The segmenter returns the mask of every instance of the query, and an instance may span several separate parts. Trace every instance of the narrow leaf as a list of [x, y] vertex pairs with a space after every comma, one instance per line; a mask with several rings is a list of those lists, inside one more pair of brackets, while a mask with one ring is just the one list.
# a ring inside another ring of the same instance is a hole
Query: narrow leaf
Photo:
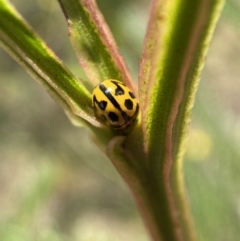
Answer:
[[93, 113], [91, 105], [91, 98], [90, 94], [80, 82], [63, 64], [56, 56], [46, 45], [43, 41], [28, 25], [11, 5], [5, 0], [0, 0], [0, 45], [39, 82], [58, 102], [68, 113], [72, 112], [92, 124], [99, 126], [99, 124], [93, 116]]
[[106, 79], [116, 79], [122, 81], [135, 91], [135, 85], [131, 76], [118, 50], [112, 35], [107, 25], [94, 0], [59, 0], [68, 22], [70, 39], [79, 59], [79, 61], [91, 82], [95, 85]]
[[175, 227], [175, 235], [178, 240], [195, 240], [195, 235], [192, 222], [187, 205], [184, 189], [182, 167], [182, 154], [184, 150], [185, 135], [189, 122], [191, 109], [193, 105], [201, 71], [203, 67], [205, 57], [215, 25], [225, 0], [198, 0], [194, 1], [188, 0], [167, 1], [163, 2], [155, 0], [152, 5], [151, 16], [149, 24], [143, 52], [143, 58], [141, 67], [140, 82], [140, 93], [146, 93], [141, 101], [142, 105], [143, 127], [145, 142], [148, 155], [149, 168], [151, 175], [158, 177], [158, 181], [159, 189], [164, 189], [166, 193], [172, 218], [172, 222]]

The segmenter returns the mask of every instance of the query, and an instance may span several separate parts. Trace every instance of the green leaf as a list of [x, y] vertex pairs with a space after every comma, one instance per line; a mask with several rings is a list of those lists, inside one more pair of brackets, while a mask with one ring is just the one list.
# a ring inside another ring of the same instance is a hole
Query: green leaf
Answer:
[[132, 78], [122, 58], [117, 49], [115, 42], [107, 25], [97, 7], [95, 2], [91, 0], [81, 0], [83, 1], [75, 0], [70, 1], [68, 0], [59, 0], [68, 22], [70, 39], [79, 59], [80, 64], [84, 69], [91, 82], [95, 85], [104, 80], [109, 79], [114, 79], [122, 81], [130, 87], [135, 92], [136, 88]]
[[[175, 226], [175, 237], [179, 240], [195, 240], [195, 235], [192, 220], [190, 216], [183, 183], [182, 158], [185, 145], [185, 138], [190, 118], [190, 113], [193, 105], [201, 71], [203, 67], [206, 54], [215, 25], [223, 6], [224, 0], [180, 0], [172, 2], [153, 0], [148, 28], [143, 51], [143, 55], [139, 78], [140, 85], [139, 87], [142, 116], [145, 149], [147, 153], [148, 166], [150, 175], [155, 177], [158, 181], [158, 190], [164, 190], [172, 222]], [[161, 197], [164, 202], [164, 195]]]
[[[86, 124], [90, 122], [92, 124], [96, 126], [100, 125], [93, 116], [93, 112], [91, 104], [91, 95], [81, 83], [63, 64], [56, 56], [46, 45], [43, 41], [22, 18], [10, 4], [5, 0], [0, 0], [0, 43], [3, 48], [37, 80], [57, 101], [65, 110], [65, 111], [79, 122], [81, 121], [77, 116], [80, 116]], [[72, 111], [76, 116], [72, 115]]]
[[[149, 151], [154, 160], [165, 160], [162, 155], [169, 151], [168, 155], [172, 154], [175, 160], [179, 151], [179, 144], [189, 122], [190, 111], [193, 105], [200, 75], [200, 71], [202, 70], [206, 54], [214, 28], [224, 1], [222, 0], [198, 1], [178, 0], [180, 1], [168, 5], [166, 14], [169, 15], [164, 26], [165, 30], [158, 44], [157, 48], [153, 57], [156, 68], [152, 71], [152, 75], [149, 83], [154, 89], [150, 92], [151, 96], [148, 101], [149, 105], [146, 113], [151, 118], [144, 118], [147, 133], [146, 138]], [[157, 135], [161, 132], [163, 136]], [[161, 145], [162, 150], [158, 151]], [[157, 149], [158, 154], [154, 155]], [[153, 166], [157, 163], [153, 161]]]
[[[113, 132], [108, 133], [99, 128], [95, 128], [98, 135], [94, 137], [99, 146], [110, 158], [118, 171], [126, 181], [131, 189], [146, 224], [154, 240], [181, 241], [191, 241], [196, 240], [194, 228], [189, 210], [183, 183], [182, 158], [186, 132], [190, 117], [190, 112], [193, 104], [201, 70], [213, 30], [224, 0], [199, 0], [193, 1], [187, 0], [165, 1], [155, 0], [153, 2], [148, 29], [143, 51], [143, 55], [139, 78], [140, 84], [139, 89], [142, 118], [127, 136], [117, 136], [113, 138]], [[92, 112], [90, 95], [80, 83], [69, 72], [39, 38], [5, 2], [0, 0], [0, 38], [4, 47], [30, 71], [33, 75], [38, 77], [44, 86], [60, 99], [62, 103], [86, 120], [95, 122], [91, 116]], [[82, 65], [93, 84], [108, 78], [114, 78], [122, 80], [133, 88], [132, 81], [117, 51], [112, 37], [93, 0], [59, 0], [68, 20], [70, 37]]]

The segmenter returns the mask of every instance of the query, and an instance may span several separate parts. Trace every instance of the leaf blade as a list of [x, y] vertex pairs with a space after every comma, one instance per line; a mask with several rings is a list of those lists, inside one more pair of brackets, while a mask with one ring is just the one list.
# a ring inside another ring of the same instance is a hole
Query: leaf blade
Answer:
[[[153, 28], [154, 31], [148, 29], [148, 34], [145, 41], [145, 48], [148, 47], [149, 41], [153, 40], [153, 49], [143, 51], [146, 55], [141, 68], [141, 72], [144, 72], [144, 68], [149, 61], [151, 66], [147, 66], [148, 72], [142, 77], [140, 85], [140, 91], [148, 91], [141, 102], [145, 102], [141, 109], [143, 118], [143, 129], [147, 152], [149, 169], [153, 176], [163, 176], [164, 182], [159, 181], [159, 189], [165, 189], [173, 222], [176, 227], [175, 232], [178, 240], [196, 240], [192, 219], [189, 213], [183, 181], [182, 164], [182, 159], [187, 129], [190, 119], [191, 109], [193, 105], [201, 71], [213, 31], [224, 1], [220, 0], [199, 0], [195, 1], [181, 0], [173, 2], [164, 2], [164, 6], [160, 5], [160, 1], [153, 1], [152, 15], [149, 24], [149, 28]], [[154, 25], [151, 21], [164, 13], [166, 14], [166, 18], [158, 25]]]
[[8, 1], [2, 0], [0, 2], [0, 42], [2, 47], [37, 80], [68, 113], [72, 112], [84, 119], [86, 121], [98, 126], [100, 125], [93, 117], [93, 111], [91, 105], [91, 98], [90, 94], [80, 82], [63, 64], [58, 58], [47, 46], [43, 41], [22, 18]]
[[70, 38], [73, 46], [77, 54], [79, 61], [86, 73], [90, 81], [95, 85], [104, 80], [109, 79], [116, 79], [122, 81], [130, 87], [135, 92], [136, 88], [131, 75], [123, 59], [119, 53], [116, 44], [112, 35], [103, 17], [97, 7], [95, 1], [91, 0], [80, 0], [82, 1], [75, 0], [71, 1], [65, 0], [58, 0], [64, 12], [68, 22]]

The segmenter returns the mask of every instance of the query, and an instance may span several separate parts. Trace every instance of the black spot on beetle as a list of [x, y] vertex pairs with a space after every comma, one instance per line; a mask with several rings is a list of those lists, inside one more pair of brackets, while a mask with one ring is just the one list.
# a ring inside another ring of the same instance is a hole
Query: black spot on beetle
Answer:
[[134, 94], [130, 91], [129, 90], [129, 95], [132, 99], [136, 99], [135, 98]]
[[[119, 85], [119, 82], [117, 81], [111, 80], [111, 82], [117, 86]], [[122, 82], [121, 84], [123, 84]]]
[[119, 86], [118, 85], [115, 91], [115, 95], [118, 96], [120, 95], [124, 95], [124, 90]]
[[110, 81], [115, 85], [116, 85], [117, 88], [115, 90], [115, 94], [116, 96], [123, 95], [125, 93], [123, 88], [121, 87], [117, 81]]
[[135, 112], [134, 116], [135, 114], [136, 116], [139, 111], [139, 104], [137, 103]]
[[129, 110], [132, 110], [133, 108], [133, 104], [132, 100], [128, 99], [126, 99], [124, 103], [125, 107]]
[[107, 105], [107, 101], [101, 101], [96, 103], [98, 104], [98, 105], [100, 109], [104, 111], [106, 109]]
[[114, 122], [118, 122], [118, 118], [119, 119], [117, 114], [113, 112], [109, 112], [108, 116], [111, 121]]

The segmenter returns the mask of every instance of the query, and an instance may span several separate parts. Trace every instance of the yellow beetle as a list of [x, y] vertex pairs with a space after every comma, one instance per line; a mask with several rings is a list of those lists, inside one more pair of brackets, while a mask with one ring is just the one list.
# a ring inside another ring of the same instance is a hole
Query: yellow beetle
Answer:
[[92, 100], [93, 106], [97, 114], [103, 122], [112, 128], [118, 130], [122, 130], [127, 129], [133, 125], [137, 120], [139, 110], [139, 106], [138, 101], [130, 89], [120, 81], [110, 79], [102, 82], [94, 88], [92, 95]]

